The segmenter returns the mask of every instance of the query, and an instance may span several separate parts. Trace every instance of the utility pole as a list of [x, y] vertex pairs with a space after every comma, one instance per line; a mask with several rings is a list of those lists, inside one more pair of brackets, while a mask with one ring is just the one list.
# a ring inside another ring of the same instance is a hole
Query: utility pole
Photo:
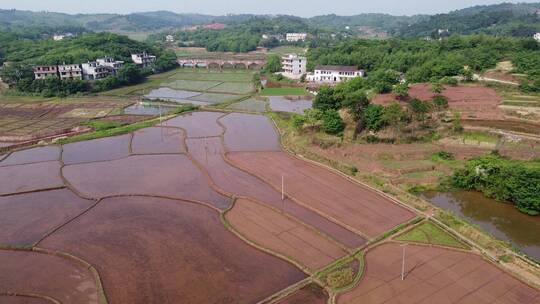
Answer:
[[402, 249], [402, 263], [401, 276], [401, 280], [404, 281], [405, 275], [405, 249], [407, 245], [408, 244], [403, 244], [401, 245]]

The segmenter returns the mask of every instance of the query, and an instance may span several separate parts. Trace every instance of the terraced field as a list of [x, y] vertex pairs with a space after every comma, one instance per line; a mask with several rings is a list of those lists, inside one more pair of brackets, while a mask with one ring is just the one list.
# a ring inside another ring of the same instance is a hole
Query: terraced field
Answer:
[[[410, 244], [411, 262], [407, 269], [407, 282], [398, 281], [399, 244], [370, 246], [364, 263], [350, 263], [357, 278], [352, 282], [345, 282], [349, 289], [339, 290], [321, 277], [330, 277], [331, 271], [364, 249], [368, 241], [374, 241], [395, 227], [416, 218], [417, 214], [378, 192], [352, 181], [340, 174], [282, 151], [279, 136], [270, 120], [266, 116], [238, 113], [196, 112], [176, 117], [161, 124], [124, 135], [54, 146], [39, 147], [13, 152], [0, 159], [0, 209], [0, 302], [25, 303], [326, 303], [327, 299], [337, 297], [338, 303], [380, 303], [375, 301], [399, 300], [403, 303], [416, 303], [429, 297], [431, 302], [464, 303], [463, 299], [489, 299], [484, 293], [508, 291], [496, 296], [500, 303], [512, 303], [514, 299], [532, 302], [540, 300], [539, 292], [516, 280], [469, 251]], [[482, 287], [469, 298], [470, 286]]]

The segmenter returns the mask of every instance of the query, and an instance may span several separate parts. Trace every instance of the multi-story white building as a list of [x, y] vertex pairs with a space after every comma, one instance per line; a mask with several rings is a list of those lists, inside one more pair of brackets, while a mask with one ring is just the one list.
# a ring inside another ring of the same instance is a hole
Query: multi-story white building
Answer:
[[98, 62], [94, 61], [93, 62], [89, 62], [85, 63], [82, 64], [83, 78], [85, 80], [97, 80], [105, 78], [114, 74], [114, 68], [107, 66], [100, 65]]
[[35, 79], [43, 79], [51, 77], [59, 78], [58, 70], [58, 67], [55, 65], [50, 65], [46, 66], [35, 66], [33, 69]]
[[156, 60], [156, 56], [150, 55], [146, 53], [142, 53], [138, 54], [132, 54], [132, 59], [134, 63], [143, 67], [144, 68], [149, 66], [153, 64]]
[[58, 71], [59, 75], [62, 80], [71, 79], [83, 80], [82, 67], [78, 64], [64, 64], [58, 66]]
[[306, 73], [307, 65], [307, 61], [306, 57], [299, 56], [295, 54], [289, 54], [282, 57], [282, 69], [283, 73], [291, 75], [302, 75]]
[[107, 57], [103, 58], [99, 58], [95, 61], [100, 65], [109, 67], [113, 69], [115, 76], [117, 73], [122, 67], [124, 63], [124, 61], [117, 61], [110, 57]]
[[537, 32], [534, 36], [534, 39], [539, 42], [540, 42], [540, 31], [538, 34]]
[[287, 33], [286, 36], [286, 41], [291, 42], [305, 41], [307, 38], [308, 34], [306, 33]]
[[309, 82], [324, 83], [328, 83], [330, 84], [334, 83], [338, 83], [352, 79], [358, 77], [365, 77], [365, 72], [356, 66], [324, 66], [320, 65], [315, 67], [314, 72], [307, 75], [307, 79]]
[[175, 41], [174, 36], [170, 35], [167, 35], [165, 40], [167, 41], [165, 42], [173, 42]]

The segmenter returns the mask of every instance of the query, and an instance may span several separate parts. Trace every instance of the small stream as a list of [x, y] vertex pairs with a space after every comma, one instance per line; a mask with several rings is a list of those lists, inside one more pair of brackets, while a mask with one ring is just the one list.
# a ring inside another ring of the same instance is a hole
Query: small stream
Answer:
[[481, 227], [497, 238], [506, 241], [537, 261], [540, 261], [540, 216], [533, 217], [520, 212], [513, 205], [502, 203], [486, 197], [482, 193], [478, 192], [459, 191], [446, 193], [428, 191], [422, 194], [421, 196], [435, 205], [443, 209], [452, 211], [457, 215]]

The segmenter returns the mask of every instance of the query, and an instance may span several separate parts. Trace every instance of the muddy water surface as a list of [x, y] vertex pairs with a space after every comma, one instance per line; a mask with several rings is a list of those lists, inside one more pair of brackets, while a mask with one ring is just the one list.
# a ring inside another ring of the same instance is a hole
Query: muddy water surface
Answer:
[[474, 224], [478, 225], [499, 239], [509, 242], [534, 259], [540, 262], [540, 216], [535, 217], [524, 214], [520, 212], [512, 205], [498, 202], [492, 199], [486, 198], [482, 193], [474, 192], [459, 191], [450, 193], [427, 192], [422, 195], [423, 197], [439, 207], [452, 211]]
[[232, 113], [220, 119], [220, 122], [225, 126], [226, 130], [224, 138], [225, 144], [229, 151], [281, 151], [278, 134], [272, 123], [267, 117], [260, 115], [243, 114], [237, 113]]

